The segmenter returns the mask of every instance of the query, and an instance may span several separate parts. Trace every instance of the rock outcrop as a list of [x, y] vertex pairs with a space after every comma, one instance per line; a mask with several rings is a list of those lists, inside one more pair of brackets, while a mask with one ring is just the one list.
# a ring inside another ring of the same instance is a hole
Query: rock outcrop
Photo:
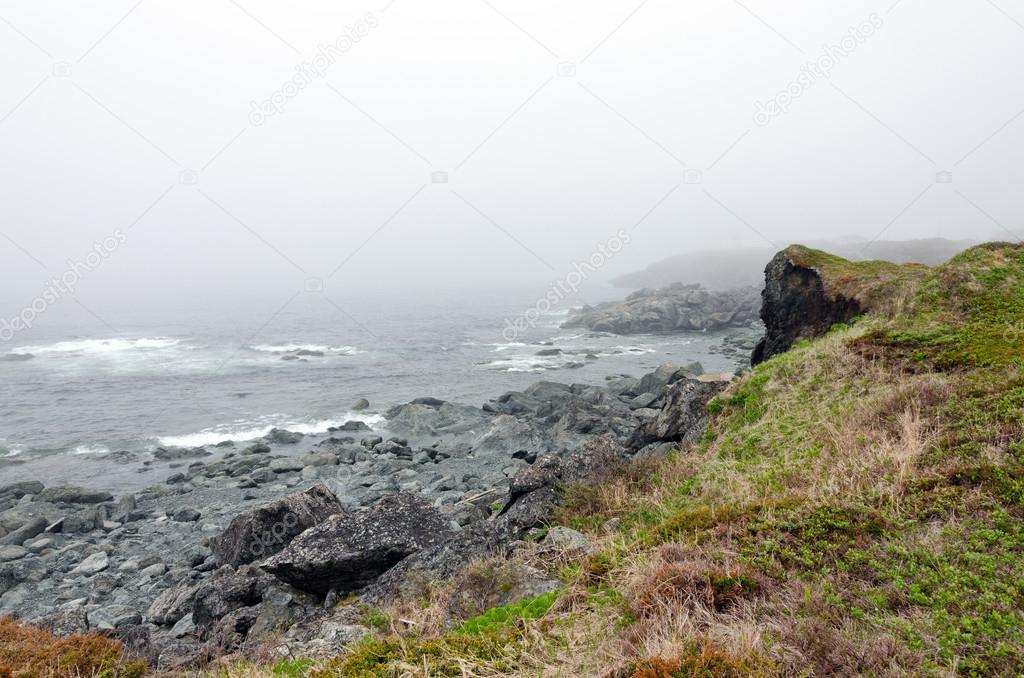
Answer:
[[757, 288], [747, 287], [724, 291], [711, 291], [699, 286], [678, 283], [661, 289], [643, 289], [633, 293], [622, 302], [609, 302], [592, 307], [587, 306], [578, 311], [562, 326], [566, 328], [581, 328], [624, 335], [646, 333], [717, 330], [729, 327], [746, 327], [756, 322], [759, 303]]
[[863, 306], [858, 299], [848, 297], [830, 287], [818, 268], [809, 264], [801, 254], [805, 252], [805, 248], [791, 247], [778, 253], [767, 266], [765, 272], [765, 287], [762, 294], [761, 318], [766, 327], [766, 335], [754, 350], [751, 361], [755, 365], [788, 350], [800, 339], [808, 339], [823, 335], [835, 324], [845, 322], [863, 312]]

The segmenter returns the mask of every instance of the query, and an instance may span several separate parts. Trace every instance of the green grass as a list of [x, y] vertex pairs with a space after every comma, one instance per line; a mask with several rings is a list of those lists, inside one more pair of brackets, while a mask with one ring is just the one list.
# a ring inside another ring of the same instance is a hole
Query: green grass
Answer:
[[282, 678], [299, 678], [306, 675], [314, 665], [314, 661], [307, 659], [290, 659], [281, 661], [271, 667], [271, 673]]

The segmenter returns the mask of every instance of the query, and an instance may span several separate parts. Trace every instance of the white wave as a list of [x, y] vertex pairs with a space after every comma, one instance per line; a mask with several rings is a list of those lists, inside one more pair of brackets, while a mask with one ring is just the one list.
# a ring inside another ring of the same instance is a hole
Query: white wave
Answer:
[[499, 371], [512, 372], [541, 373], [547, 371], [560, 369], [582, 362], [571, 356], [562, 355], [553, 357], [517, 357], [493, 361], [481, 365], [486, 369]]
[[[23, 453], [25, 449], [18, 447], [14, 447], [5, 450], [0, 453], [0, 458], [11, 458], [16, 457]], [[1, 451], [4, 448], [0, 448]]]
[[178, 345], [180, 340], [163, 337], [132, 339], [88, 339], [64, 341], [48, 344], [18, 347], [13, 353], [30, 353], [35, 355], [79, 353], [86, 354], [103, 354], [134, 350], [156, 350], [170, 348]]
[[249, 347], [255, 351], [271, 353], [291, 353], [301, 351], [312, 351], [321, 352], [326, 354], [347, 355], [351, 355], [361, 352], [357, 348], [345, 345], [339, 346], [331, 346], [315, 344], [286, 343], [288, 344], [262, 344]]
[[513, 348], [519, 348], [527, 346], [527, 344], [520, 342], [507, 342], [509, 343], [497, 344], [489, 344], [493, 347], [493, 352], [503, 352]]
[[604, 355], [604, 356], [617, 354], [638, 355], [648, 354], [657, 352], [658, 351], [654, 348], [643, 346], [616, 346], [609, 349], [612, 353], [607, 353], [603, 352], [597, 355]]
[[361, 421], [372, 428], [384, 422], [386, 417], [378, 414], [356, 413], [348, 413], [344, 417], [307, 422], [296, 421], [280, 418], [268, 424], [265, 420], [257, 422], [242, 422], [205, 429], [195, 433], [173, 436], [166, 436], [158, 438], [160, 446], [189, 448], [211, 446], [228, 440], [242, 442], [262, 438], [276, 428], [309, 435], [326, 433], [331, 427], [339, 427], [349, 421]]
[[109, 448], [98, 446], [80, 445], [73, 449], [71, 453], [74, 455], [86, 455], [105, 454], [110, 452]]

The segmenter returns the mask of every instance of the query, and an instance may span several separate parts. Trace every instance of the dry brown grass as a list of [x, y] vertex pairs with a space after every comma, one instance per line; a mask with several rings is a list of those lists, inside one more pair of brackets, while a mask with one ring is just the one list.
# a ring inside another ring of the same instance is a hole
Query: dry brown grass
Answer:
[[0, 617], [0, 678], [137, 678], [146, 672], [146, 663], [125, 658], [121, 643], [99, 635], [74, 635], [64, 638], [59, 638], [46, 631], [22, 625], [10, 619]]

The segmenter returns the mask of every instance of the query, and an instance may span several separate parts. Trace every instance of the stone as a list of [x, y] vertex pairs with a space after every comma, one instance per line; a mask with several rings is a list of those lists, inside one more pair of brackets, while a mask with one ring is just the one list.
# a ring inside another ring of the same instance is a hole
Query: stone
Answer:
[[297, 535], [342, 511], [342, 506], [337, 497], [321, 483], [304, 492], [293, 494], [271, 503], [245, 512], [235, 517], [221, 535], [210, 540], [210, 546], [218, 564], [238, 566], [271, 556], [287, 546]]
[[279, 473], [296, 472], [302, 470], [304, 465], [299, 458], [284, 457], [271, 460], [269, 467], [274, 472]]
[[28, 555], [30, 551], [19, 545], [5, 545], [0, 547], [0, 562], [8, 562], [18, 560]]
[[172, 519], [177, 522], [195, 522], [199, 520], [202, 514], [198, 510], [191, 508], [182, 508], [173, 513]]
[[548, 530], [543, 541], [544, 547], [552, 547], [564, 551], [581, 555], [585, 555], [591, 553], [594, 549], [594, 547], [586, 536], [575, 530], [561, 526], [555, 526]]
[[424, 548], [438, 544], [451, 534], [450, 522], [435, 508], [417, 495], [399, 494], [383, 498], [367, 511], [342, 513], [334, 515], [295, 538], [285, 549], [262, 564], [263, 568], [279, 579], [299, 589], [323, 596], [332, 590], [347, 592], [358, 590], [371, 583], [380, 575], [408, 556]]
[[282, 429], [274, 428], [263, 438], [270, 443], [289, 445], [299, 443], [303, 438], [303, 434]]
[[186, 614], [190, 614], [196, 593], [199, 588], [199, 583], [185, 582], [160, 594], [151, 604], [145, 615], [147, 620], [157, 625], [173, 625], [183, 618]]
[[88, 489], [76, 486], [67, 485], [47, 488], [34, 495], [34, 500], [38, 502], [73, 504], [95, 504], [110, 501], [114, 498], [109, 492]]
[[20, 528], [11, 532], [2, 538], [0, 538], [0, 545], [22, 545], [27, 541], [43, 533], [47, 527], [48, 521], [42, 517], [38, 517], [31, 520]]
[[71, 575], [82, 574], [89, 576], [94, 575], [107, 569], [109, 563], [108, 554], [104, 551], [100, 551], [89, 556], [79, 563], [70, 573]]

